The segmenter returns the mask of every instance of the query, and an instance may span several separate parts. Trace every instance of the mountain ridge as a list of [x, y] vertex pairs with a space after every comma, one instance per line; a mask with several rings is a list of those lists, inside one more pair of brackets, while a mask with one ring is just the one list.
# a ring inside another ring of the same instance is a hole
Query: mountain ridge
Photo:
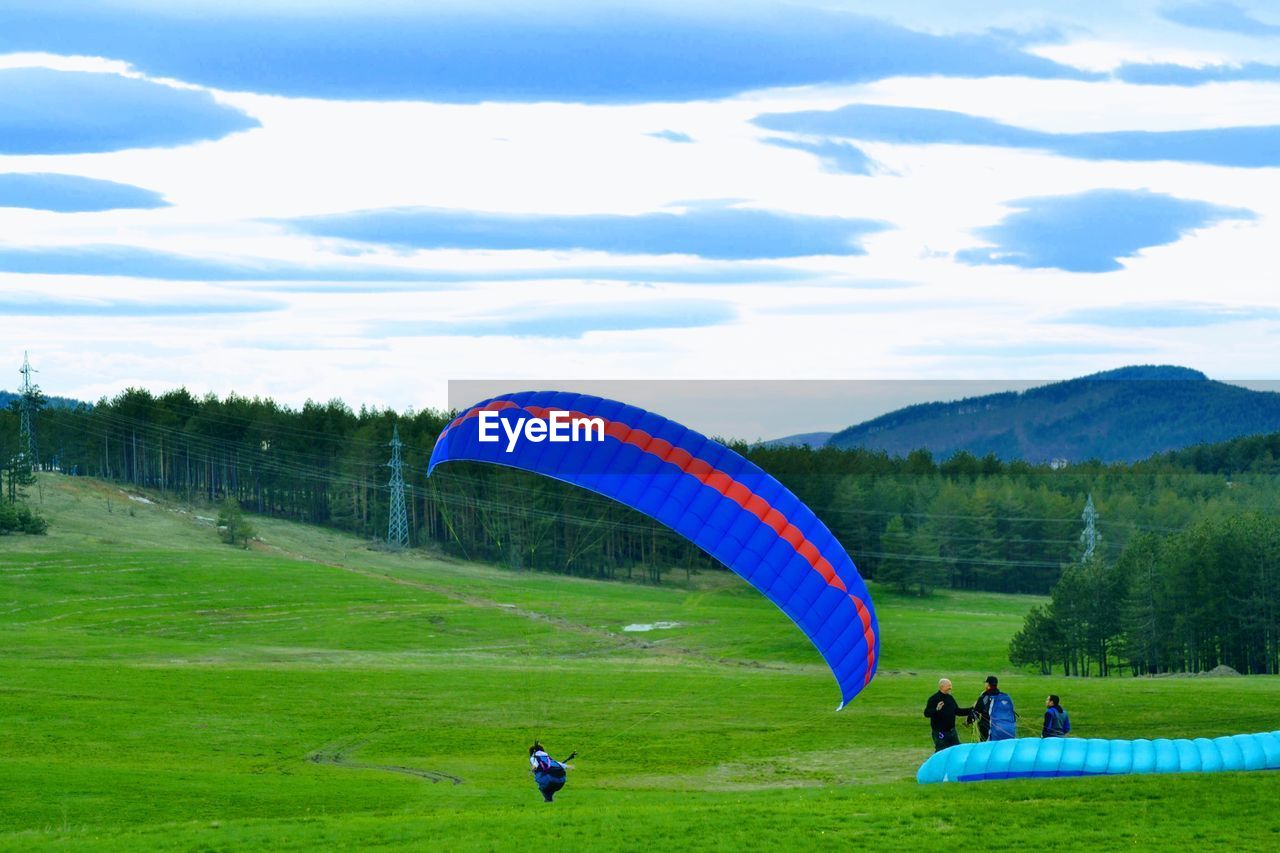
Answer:
[[965, 450], [977, 456], [992, 454], [1005, 461], [1019, 459], [1034, 463], [1096, 459], [1106, 462], [1132, 462], [1199, 444], [1209, 444], [1249, 435], [1280, 431], [1280, 394], [1214, 381], [1198, 370], [1172, 365], [1132, 365], [1027, 389], [904, 407], [834, 433], [825, 446], [848, 449], [854, 446], [903, 456], [922, 447], [943, 458]]

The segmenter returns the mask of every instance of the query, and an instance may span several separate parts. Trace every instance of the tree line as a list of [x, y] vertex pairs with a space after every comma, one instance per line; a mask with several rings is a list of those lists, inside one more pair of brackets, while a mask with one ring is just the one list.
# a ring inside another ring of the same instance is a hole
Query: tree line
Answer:
[[[680, 537], [645, 516], [594, 494], [549, 479], [495, 466], [453, 463], [427, 479], [425, 467], [435, 440], [452, 416], [437, 409], [403, 413], [369, 408], [352, 409], [338, 400], [291, 408], [265, 398], [196, 396], [183, 389], [157, 394], [133, 388], [97, 404], [45, 409], [38, 417], [40, 468], [110, 480], [214, 504], [230, 498], [249, 512], [340, 528], [372, 539], [386, 537], [389, 507], [387, 460], [393, 426], [402, 437], [410, 544], [523, 570], [661, 581], [665, 573], [713, 570], [717, 565]], [[876, 450], [736, 445], [735, 449], [781, 480], [829, 526], [866, 576], [920, 595], [939, 588], [1048, 593], [1081, 557], [1081, 510], [1091, 493], [1101, 516], [1099, 558], [1113, 563], [1144, 534], [1174, 533], [1198, 519], [1225, 519], [1256, 507], [1275, 506], [1278, 488], [1265, 463], [1241, 455], [1230, 472], [1189, 457], [1166, 456], [1131, 465], [1082, 462], [1059, 469], [961, 452], [941, 461], [922, 449], [898, 458]], [[0, 442], [16, 443], [17, 413], [0, 411]]]
[[1108, 675], [1121, 670], [1135, 675], [1207, 671], [1222, 664], [1247, 674], [1280, 674], [1280, 520], [1253, 511], [1227, 517], [1207, 518], [1169, 536], [1145, 533], [1130, 539], [1117, 560], [1091, 559], [1067, 567], [1053, 589], [1050, 604], [1033, 608], [1009, 647], [1011, 663], [1036, 666], [1046, 675], [1059, 667], [1067, 675]]
[[47, 531], [48, 523], [30, 504], [27, 493], [36, 484], [35, 473], [37, 462], [28, 452], [19, 430], [24, 400], [39, 408], [47, 401], [36, 388], [26, 397], [9, 394], [7, 417], [0, 415], [0, 536], [18, 533], [41, 535]]

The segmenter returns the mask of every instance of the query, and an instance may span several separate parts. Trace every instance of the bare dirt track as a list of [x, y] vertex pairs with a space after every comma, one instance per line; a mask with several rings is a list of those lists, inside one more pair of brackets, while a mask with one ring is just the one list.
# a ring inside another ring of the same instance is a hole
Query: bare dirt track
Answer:
[[340, 746], [324, 747], [308, 755], [307, 760], [317, 764], [329, 765], [354, 769], [383, 771], [413, 776], [427, 780], [433, 783], [450, 782], [456, 786], [464, 783], [461, 778], [440, 771], [396, 765], [385, 765], [350, 760], [349, 754], [360, 748], [360, 744]]

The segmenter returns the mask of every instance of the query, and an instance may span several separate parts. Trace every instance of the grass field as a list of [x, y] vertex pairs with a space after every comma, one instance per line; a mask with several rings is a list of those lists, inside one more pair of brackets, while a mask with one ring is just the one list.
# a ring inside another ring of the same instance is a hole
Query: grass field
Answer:
[[[222, 545], [203, 510], [166, 502], [142, 503], [103, 483], [43, 475], [40, 491], [51, 535], [0, 539], [0, 848], [213, 849], [389, 846], [440, 849], [513, 849], [545, 844], [576, 849], [849, 849], [920, 849], [932, 839], [950, 846], [1098, 848], [1224, 845], [1245, 850], [1280, 846], [1280, 773], [1046, 780], [917, 787], [913, 773], [932, 750], [921, 707], [941, 674], [954, 678], [962, 702], [978, 695], [983, 675], [996, 671], [1024, 714], [1036, 719], [1046, 693], [1059, 692], [1081, 737], [1205, 736], [1280, 729], [1280, 678], [1061, 679], [1012, 672], [1004, 656], [1009, 637], [1035, 599], [991, 594], [941, 594], [922, 601], [873, 590], [883, 629], [881, 671], [873, 685], [840, 714], [835, 683], [799, 631], [759, 595], [728, 574], [699, 575], [687, 585], [656, 587], [521, 574], [416, 554], [382, 553], [349, 536], [256, 518], [262, 541], [248, 552]], [[526, 771], [528, 743], [537, 735], [554, 754], [580, 751], [567, 787], [552, 806], [543, 804]], [[633, 634], [624, 625], [676, 621], [676, 628]]]

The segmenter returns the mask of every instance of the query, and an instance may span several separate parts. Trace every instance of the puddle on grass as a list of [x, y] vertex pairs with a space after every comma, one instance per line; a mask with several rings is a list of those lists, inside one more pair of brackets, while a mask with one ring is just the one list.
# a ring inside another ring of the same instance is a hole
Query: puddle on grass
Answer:
[[637, 623], [626, 625], [621, 629], [625, 632], [647, 632], [655, 630], [664, 630], [679, 627], [682, 623], [671, 621], [659, 621], [652, 623]]

